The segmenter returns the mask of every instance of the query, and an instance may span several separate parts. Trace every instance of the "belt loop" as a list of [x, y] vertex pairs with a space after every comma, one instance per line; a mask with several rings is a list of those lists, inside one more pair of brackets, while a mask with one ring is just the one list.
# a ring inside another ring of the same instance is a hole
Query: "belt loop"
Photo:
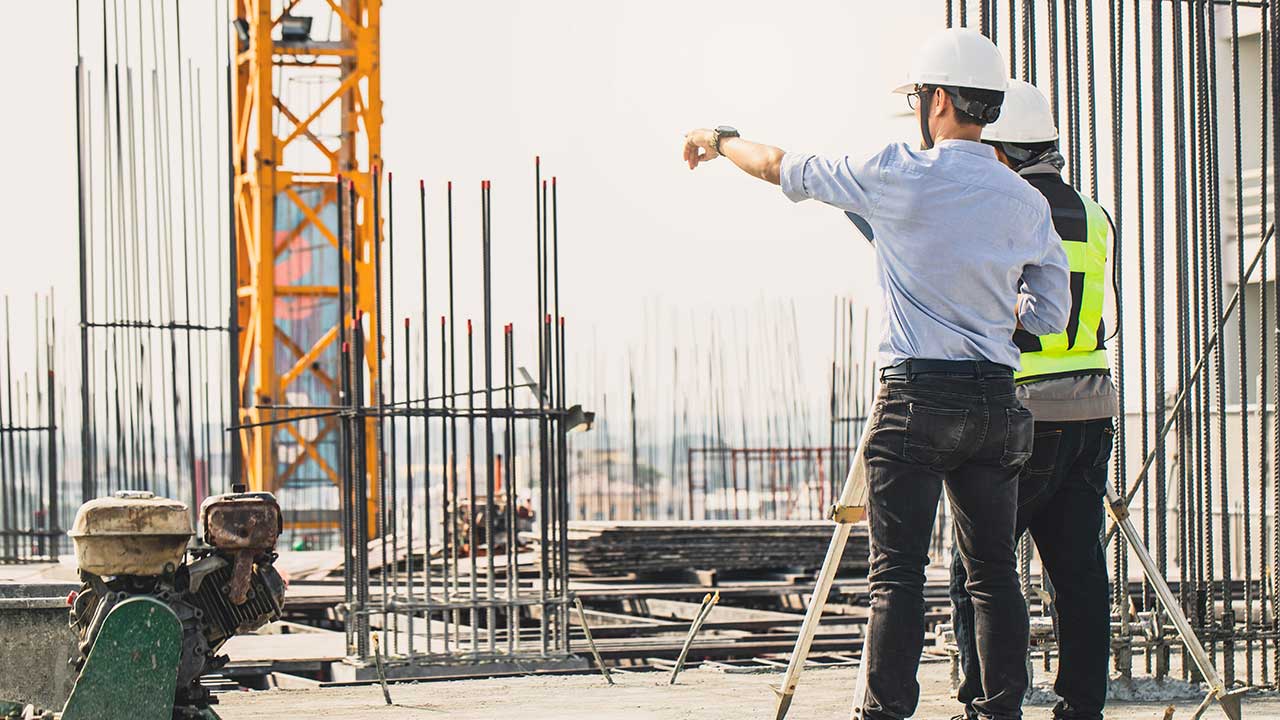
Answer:
[[915, 376], [912, 370], [912, 361], [908, 359], [904, 361], [906, 372], [906, 377], [908, 382], [912, 382]]
[[971, 361], [974, 375], [975, 379], [980, 379], [982, 376], [982, 374], [979, 361], [973, 360], [975, 361]]

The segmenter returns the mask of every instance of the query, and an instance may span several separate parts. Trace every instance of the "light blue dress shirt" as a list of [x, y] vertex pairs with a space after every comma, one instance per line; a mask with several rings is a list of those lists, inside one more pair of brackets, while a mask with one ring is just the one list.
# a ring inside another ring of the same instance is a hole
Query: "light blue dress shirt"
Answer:
[[1011, 337], [1018, 321], [1032, 334], [1043, 335], [1065, 331], [1070, 305], [1068, 262], [1043, 195], [997, 160], [994, 149], [982, 143], [947, 139], [926, 151], [915, 150], [902, 143], [892, 144], [865, 161], [788, 153], [781, 160], [781, 189], [792, 201], [815, 199], [860, 216], [872, 230], [883, 306], [878, 365], [886, 368], [907, 359], [987, 360], [1018, 369], [1020, 353]]

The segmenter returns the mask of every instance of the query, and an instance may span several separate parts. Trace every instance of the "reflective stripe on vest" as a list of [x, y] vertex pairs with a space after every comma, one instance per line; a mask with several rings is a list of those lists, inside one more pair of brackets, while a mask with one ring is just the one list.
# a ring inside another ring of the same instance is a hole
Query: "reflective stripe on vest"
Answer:
[[1055, 228], [1062, 238], [1070, 272], [1071, 308], [1066, 332], [1037, 337], [1020, 330], [1015, 333], [1015, 340], [1021, 351], [1021, 368], [1014, 376], [1020, 382], [1042, 376], [1080, 373], [1088, 371], [1108, 371], [1109, 363], [1103, 343], [1105, 330], [1102, 318], [1106, 288], [1106, 264], [1109, 245], [1109, 224], [1103, 209], [1091, 199], [1075, 191], [1058, 176], [1051, 174], [1026, 175], [1027, 180], [1045, 195], [1052, 209]]

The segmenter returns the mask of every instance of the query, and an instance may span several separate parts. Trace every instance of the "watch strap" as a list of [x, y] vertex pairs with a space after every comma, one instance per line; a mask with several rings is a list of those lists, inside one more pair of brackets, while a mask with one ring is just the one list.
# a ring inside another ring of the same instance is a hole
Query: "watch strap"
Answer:
[[734, 128], [723, 126], [718, 126], [713, 131], [713, 147], [717, 155], [721, 153], [720, 145], [722, 138], [729, 137], [740, 137], [739, 132]]

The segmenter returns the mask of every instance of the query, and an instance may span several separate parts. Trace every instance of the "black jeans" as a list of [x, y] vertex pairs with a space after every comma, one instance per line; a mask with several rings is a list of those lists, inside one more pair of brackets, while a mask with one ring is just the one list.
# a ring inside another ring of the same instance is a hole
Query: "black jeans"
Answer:
[[[1062, 700], [1054, 709], [1054, 717], [1063, 720], [1101, 720], [1106, 697], [1109, 653], [1110, 596], [1103, 549], [1098, 538], [1103, 527], [1106, 474], [1112, 448], [1113, 423], [1108, 419], [1073, 422], [1036, 422], [1033, 455], [1024, 468], [1019, 481], [1018, 535], [1029, 529], [1039, 552], [1044, 570], [1054, 587], [1060, 660], [1055, 690]], [[974, 701], [982, 695], [981, 670], [986, 669], [977, 652], [974, 634], [974, 605], [966, 589], [966, 569], [958, 551], [953, 558], [950, 594], [953, 606], [953, 622], [964, 679], [957, 695], [972, 717]]]
[[1028, 615], [1019, 587], [1015, 557], [1015, 525], [1018, 471], [1032, 451], [1032, 418], [1016, 399], [1012, 378], [953, 374], [929, 374], [882, 381], [866, 446], [871, 561], [870, 574], [871, 609], [864, 661], [868, 663], [865, 716], [872, 719], [909, 717], [917, 707], [920, 689], [916, 676], [924, 639], [924, 585], [930, 539], [942, 486], [946, 485], [975, 610], [976, 644], [983, 666], [983, 695], [973, 705], [985, 718], [1021, 718], [1021, 702], [1027, 685], [1025, 655], [1028, 638]]

